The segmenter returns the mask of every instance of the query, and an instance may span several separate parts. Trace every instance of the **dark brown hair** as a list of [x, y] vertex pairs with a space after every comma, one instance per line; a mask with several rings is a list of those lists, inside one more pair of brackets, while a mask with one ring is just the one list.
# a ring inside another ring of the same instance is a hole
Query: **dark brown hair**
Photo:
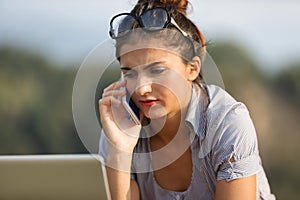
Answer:
[[174, 18], [176, 22], [184, 31], [188, 33], [191, 38], [202, 45], [201, 46], [205, 48], [205, 46], [206, 46], [204, 37], [202, 33], [199, 29], [187, 16], [187, 9], [190, 4], [188, 0], [139, 0], [136, 5], [131, 12], [132, 13], [139, 15], [145, 10], [150, 9], [157, 6], [163, 6], [165, 7], [169, 5], [174, 7], [175, 8], [177, 12], [172, 13]]
[[[177, 24], [181, 29], [187, 33], [189, 38], [187, 38], [178, 31], [174, 25], [170, 24], [166, 27], [166, 30], [162, 30], [157, 32], [139, 32], [139, 38], [127, 36], [122, 38], [116, 39], [116, 55], [120, 60], [121, 52], [120, 54], [121, 48], [124, 44], [137, 44], [142, 41], [149, 40], [149, 38], [154, 38], [159, 39], [159, 42], [164, 46], [169, 48], [173, 51], [177, 52], [183, 59], [186, 63], [192, 60], [193, 56], [198, 56], [203, 61], [205, 57], [206, 51], [206, 45], [205, 40], [203, 35], [196, 25], [187, 17], [187, 8], [190, 3], [186, 0], [139, 0], [135, 6], [132, 10], [131, 13], [137, 16], [141, 15], [145, 11], [155, 7], [170, 7], [169, 11]], [[198, 83], [203, 82], [202, 74], [200, 73], [198, 78], [194, 81]], [[132, 28], [138, 28], [138, 23], [132, 24]], [[174, 30], [170, 33], [170, 30]]]

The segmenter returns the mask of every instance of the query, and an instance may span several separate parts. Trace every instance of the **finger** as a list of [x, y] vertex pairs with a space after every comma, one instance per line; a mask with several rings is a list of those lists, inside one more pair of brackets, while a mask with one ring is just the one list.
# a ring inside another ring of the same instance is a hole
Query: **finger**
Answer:
[[109, 106], [109, 107], [113, 106], [117, 106], [121, 104], [121, 101], [118, 99], [112, 96], [106, 96], [108, 97], [101, 98], [99, 101], [99, 107], [101, 110], [101, 107], [106, 106], [106, 107]]
[[102, 109], [106, 112], [112, 112], [113, 115], [118, 116], [116, 117], [122, 121], [126, 121], [128, 120], [132, 123], [134, 124], [134, 122], [129, 120], [129, 117], [127, 112], [124, 106], [123, 105], [121, 100], [116, 98], [113, 96], [108, 96], [99, 100], [99, 104], [100, 112], [101, 114]]
[[111, 91], [107, 91], [102, 94], [102, 99], [103, 97], [114, 96], [116, 97], [123, 96], [127, 93], [126, 92], [125, 90], [109, 90]]
[[125, 80], [122, 80], [115, 82], [111, 84], [102, 91], [106, 92], [112, 90], [119, 89], [120, 87], [124, 87], [126, 83], [126, 81]]

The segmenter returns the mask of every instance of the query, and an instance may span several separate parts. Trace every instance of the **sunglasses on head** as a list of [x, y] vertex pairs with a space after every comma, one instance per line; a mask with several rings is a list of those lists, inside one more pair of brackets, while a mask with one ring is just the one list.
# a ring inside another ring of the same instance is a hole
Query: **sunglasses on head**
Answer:
[[165, 28], [170, 24], [171, 24], [177, 28], [185, 37], [189, 38], [188, 34], [180, 28], [168, 11], [165, 7], [156, 7], [143, 12], [141, 15], [137, 16], [131, 13], [122, 13], [115, 16], [111, 19], [110, 24], [110, 29], [109, 33], [111, 37], [111, 38], [116, 39], [120, 38], [126, 35], [133, 29], [138, 27], [142, 28], [147, 31], [157, 31], [161, 30]]

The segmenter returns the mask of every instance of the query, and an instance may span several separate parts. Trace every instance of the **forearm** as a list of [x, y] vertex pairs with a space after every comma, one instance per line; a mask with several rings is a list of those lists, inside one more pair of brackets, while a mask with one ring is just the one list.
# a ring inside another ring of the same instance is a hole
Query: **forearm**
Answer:
[[113, 200], [126, 200], [131, 199], [130, 196], [131, 196], [130, 191], [130, 172], [131, 166], [132, 154], [123, 152], [122, 153], [118, 152], [119, 153], [113, 152], [115, 153], [109, 153], [109, 154], [107, 158], [107, 174], [110, 191], [112, 199]]
[[112, 200], [121, 200], [130, 199], [130, 174], [126, 172], [122, 172], [109, 167], [107, 167], [107, 173], [110, 191], [111, 196]]

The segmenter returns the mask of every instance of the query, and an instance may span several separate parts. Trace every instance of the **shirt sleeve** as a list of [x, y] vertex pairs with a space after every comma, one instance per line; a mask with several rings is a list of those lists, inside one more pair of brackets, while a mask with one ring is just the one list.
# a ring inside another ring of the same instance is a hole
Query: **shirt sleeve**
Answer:
[[216, 134], [220, 135], [218, 141], [215, 145], [212, 152], [213, 154], [213, 166], [217, 176], [217, 180], [223, 180], [230, 181], [239, 178], [247, 177], [255, 174], [259, 172], [260, 166], [260, 161], [258, 153], [257, 141], [256, 132], [248, 111], [244, 104], [239, 103], [227, 113]]

